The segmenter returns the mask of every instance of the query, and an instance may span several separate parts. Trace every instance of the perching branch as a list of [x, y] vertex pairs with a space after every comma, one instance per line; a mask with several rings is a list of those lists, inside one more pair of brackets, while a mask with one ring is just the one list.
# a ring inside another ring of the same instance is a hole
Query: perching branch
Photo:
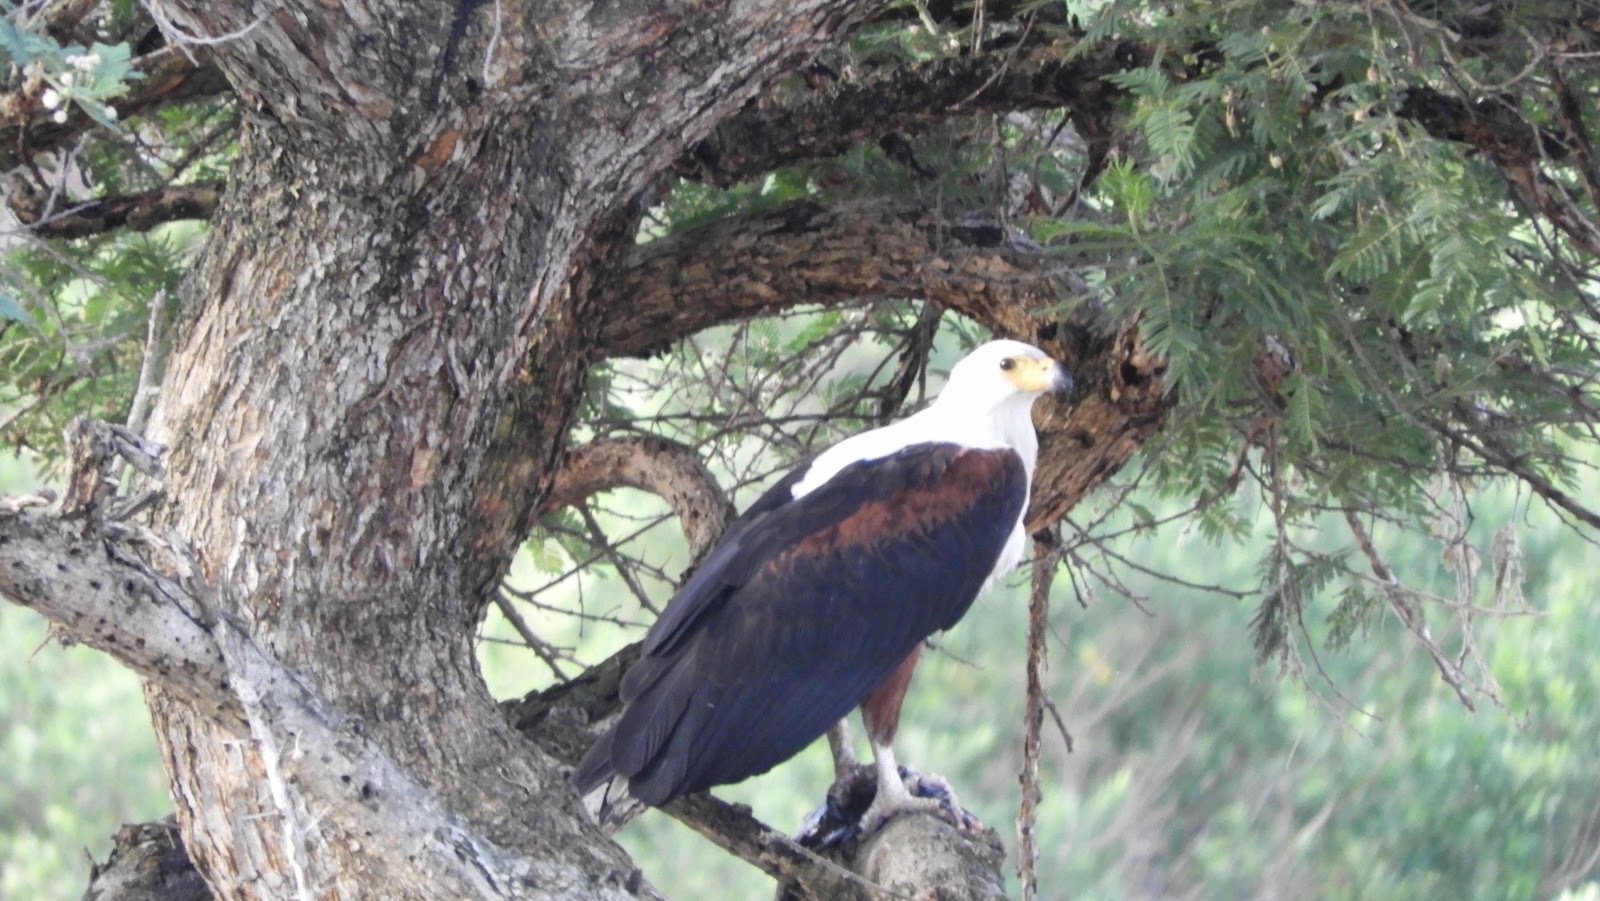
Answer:
[[801, 846], [793, 839], [756, 819], [746, 806], [726, 803], [708, 793], [699, 793], [674, 800], [664, 811], [723, 849], [760, 869], [779, 883], [779, 897], [788, 901], [827, 901], [842, 897], [828, 888], [837, 884], [851, 884], [887, 901], [916, 897], [891, 891]]
[[[921, 814], [897, 817], [844, 854], [841, 861], [849, 871], [842, 876], [837, 868], [814, 868], [806, 885], [815, 897], [829, 901], [886, 901], [903, 898], [961, 901], [1006, 901], [1002, 868], [1006, 854], [997, 834], [992, 829], [976, 836], [961, 831], [934, 815]], [[778, 901], [794, 901], [808, 896], [781, 885]]]

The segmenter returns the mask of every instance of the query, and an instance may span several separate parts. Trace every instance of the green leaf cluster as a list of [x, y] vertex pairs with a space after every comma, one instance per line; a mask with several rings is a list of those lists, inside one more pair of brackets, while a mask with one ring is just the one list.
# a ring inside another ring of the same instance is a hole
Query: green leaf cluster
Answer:
[[0, 65], [7, 65], [47, 85], [41, 96], [42, 105], [53, 112], [58, 121], [65, 121], [68, 104], [75, 105], [101, 125], [114, 126], [118, 118], [117, 110], [108, 102], [125, 93], [129, 82], [143, 77], [131, 66], [131, 46], [126, 42], [108, 44], [94, 41], [87, 47], [75, 44], [63, 45], [46, 32], [20, 26], [11, 19], [16, 10], [12, 3], [4, 2], [0, 4]]
[[[1492, 81], [1520, 90], [1526, 127], [1559, 127], [1549, 85], [1527, 75], [1536, 60], [1511, 40], [1478, 55], [1445, 46], [1417, 30], [1430, 21], [1360, 4], [1178, 3], [1158, 8], [1128, 1], [1087, 10], [1090, 37], [1156, 48], [1148, 64], [1110, 76], [1128, 99], [1130, 137], [1073, 211], [1031, 219], [1034, 236], [1090, 270], [1087, 280], [1106, 305], [1136, 320], [1145, 347], [1168, 358], [1167, 380], [1180, 403], [1149, 470], [1166, 494], [1199, 500], [1202, 532], [1220, 542], [1236, 533], [1212, 499], [1235, 492], [1242, 479], [1261, 482], [1275, 499], [1279, 531], [1308, 523], [1330, 506], [1422, 519], [1432, 504], [1430, 478], [1439, 471], [1469, 482], [1499, 474], [1557, 486], [1574, 477], [1566, 442], [1589, 440], [1600, 398], [1594, 383], [1597, 293], [1581, 251], [1519, 204], [1504, 169], [1460, 143], [1437, 140], [1406, 112], [1408, 92]], [[1576, 167], [1550, 162], [1543, 170], [1584, 215], [1594, 215]], [[1550, 10], [1499, 10], [1506, 33], [1549, 34]], [[1597, 80], [1577, 66], [1567, 75], [1578, 100], [1599, 109]], [[1293, 609], [1300, 579], [1266, 578], [1263, 590]], [[1341, 607], [1352, 635], [1372, 605], [1349, 599]], [[1258, 636], [1270, 647], [1278, 620], [1265, 609]], [[1277, 559], [1265, 571], [1286, 576], [1302, 571], [1290, 559]]]

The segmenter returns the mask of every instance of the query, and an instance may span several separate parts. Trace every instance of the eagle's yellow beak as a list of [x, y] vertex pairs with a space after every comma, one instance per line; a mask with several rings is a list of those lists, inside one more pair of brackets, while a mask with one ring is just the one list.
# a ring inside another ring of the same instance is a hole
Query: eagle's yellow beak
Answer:
[[1056, 361], [1047, 357], [1033, 358], [1023, 356], [1008, 359], [1011, 364], [1006, 370], [1006, 375], [1019, 391], [1030, 393], [1047, 392], [1064, 392], [1071, 389], [1073, 381], [1066, 368]]

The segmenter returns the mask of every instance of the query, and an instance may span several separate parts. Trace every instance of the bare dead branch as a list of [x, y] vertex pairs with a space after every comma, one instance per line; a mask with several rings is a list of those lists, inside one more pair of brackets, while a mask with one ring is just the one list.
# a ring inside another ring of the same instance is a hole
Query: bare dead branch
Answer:
[[193, 615], [194, 601], [178, 583], [145, 563], [137, 549], [144, 543], [130, 530], [122, 541], [92, 532], [86, 535], [80, 525], [40, 511], [12, 516], [0, 512], [0, 594], [44, 615], [70, 639], [104, 651], [144, 677], [160, 683], [218, 721], [242, 730], [242, 711], [227, 689], [227, 670], [206, 626]]

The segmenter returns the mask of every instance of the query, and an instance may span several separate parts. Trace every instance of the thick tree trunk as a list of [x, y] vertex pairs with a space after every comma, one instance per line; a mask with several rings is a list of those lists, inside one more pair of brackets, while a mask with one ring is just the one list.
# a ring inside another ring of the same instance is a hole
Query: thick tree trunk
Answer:
[[[626, 857], [584, 816], [555, 763], [513, 733], [487, 693], [474, 663], [473, 628], [548, 483], [581, 391], [596, 326], [588, 306], [594, 285], [584, 265], [613, 252], [630, 220], [612, 212], [689, 142], [825, 36], [851, 10], [848, 5], [743, 4], [649, 10], [505, 2], [478, 6], [455, 72], [442, 70], [453, 5], [390, 3], [287, 4], [261, 14], [234, 4], [164, 2], [158, 10], [185, 34], [232, 34], [213, 53], [252, 113], [214, 231], [183, 296], [185, 328], [173, 351], [150, 435], [170, 447], [161, 526], [187, 539], [213, 592], [214, 615], [236, 620], [263, 650], [294, 673], [484, 841], [535, 863], [539, 886], [492, 886], [508, 894], [556, 897], [632, 896], [642, 889]], [[189, 851], [221, 897], [438, 897], [451, 883], [435, 863], [374, 841], [367, 821], [339, 811], [386, 817], [386, 786], [346, 776], [354, 808], [327, 806], [283, 760], [302, 752], [273, 720], [270, 704], [245, 704], [250, 743], [155, 685], [149, 695]]]
[[[150, 434], [170, 447], [166, 524], [190, 538], [223, 613], [240, 617], [268, 652], [311, 681], [329, 702], [366, 723], [376, 739], [454, 810], [472, 811], [494, 842], [529, 847], [510, 801], [553, 806], [548, 781], [526, 765], [504, 775], [522, 790], [498, 791], [452, 774], [484, 771], [491, 762], [516, 759], [471, 666], [472, 561], [457, 541], [469, 518], [461, 482], [438, 477], [476, 468], [500, 387], [491, 373], [510, 341], [505, 294], [464, 289], [478, 279], [518, 292], [545, 250], [527, 229], [508, 227], [513, 204], [488, 202], [441, 216], [422, 193], [390, 190], [405, 162], [365, 147], [334, 165], [303, 155], [286, 129], [260, 121], [247, 134], [228, 198], [185, 299], [192, 324], [175, 351]], [[273, 762], [156, 688], [150, 698], [190, 851], [221, 895], [272, 895], [313, 887], [356, 897], [373, 864], [348, 823], [311, 828], [318, 811], [299, 797], [262, 798], [258, 789]], [[457, 187], [467, 197], [488, 198], [487, 182], [519, 164], [514, 148], [501, 145], [462, 168]], [[505, 234], [509, 246], [487, 255], [479, 241], [486, 234]], [[455, 381], [454, 366], [483, 376]], [[482, 335], [469, 334], [480, 317], [489, 319]]]

